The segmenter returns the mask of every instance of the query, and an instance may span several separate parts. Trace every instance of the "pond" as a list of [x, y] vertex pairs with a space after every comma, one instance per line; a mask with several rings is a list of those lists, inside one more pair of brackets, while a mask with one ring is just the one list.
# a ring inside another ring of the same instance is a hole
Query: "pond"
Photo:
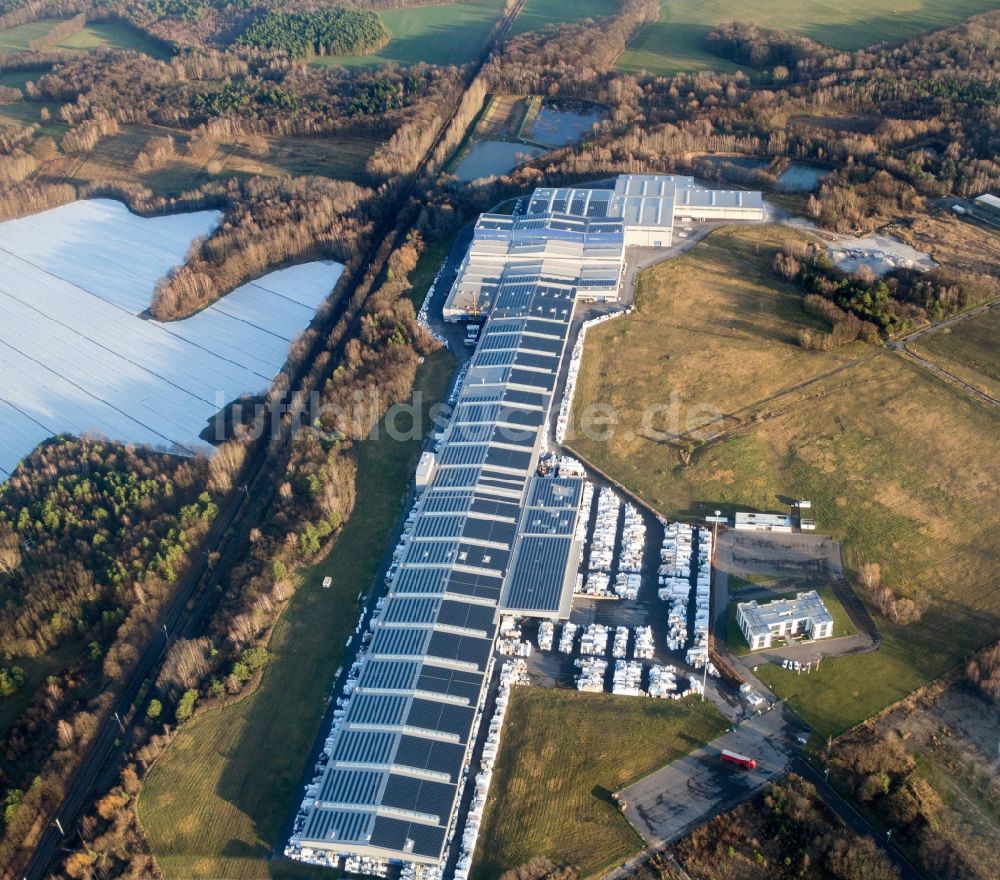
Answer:
[[585, 135], [591, 132], [593, 125], [601, 119], [603, 114], [599, 108], [582, 104], [560, 106], [552, 103], [543, 103], [535, 119], [524, 126], [520, 135], [526, 140], [551, 147], [561, 147], [575, 142]]
[[515, 142], [491, 141], [477, 141], [466, 150], [453, 173], [461, 182], [469, 182], [483, 177], [501, 175], [509, 172], [528, 159], [544, 154], [544, 150]]
[[779, 177], [779, 184], [784, 189], [799, 192], [809, 192], [815, 189], [822, 180], [830, 173], [823, 169], [810, 165], [798, 163], [792, 163]]
[[768, 167], [769, 163], [764, 160], [749, 156], [704, 155], [696, 157], [695, 164], [706, 164], [714, 168], [729, 166], [750, 171], [761, 169]]

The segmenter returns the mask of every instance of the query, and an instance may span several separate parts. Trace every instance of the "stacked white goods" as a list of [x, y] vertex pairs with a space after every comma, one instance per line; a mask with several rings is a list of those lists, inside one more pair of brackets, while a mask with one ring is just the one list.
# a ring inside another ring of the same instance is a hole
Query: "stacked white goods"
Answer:
[[706, 529], [698, 529], [699, 550], [697, 560], [696, 582], [694, 592], [695, 615], [692, 636], [692, 645], [687, 654], [687, 661], [696, 668], [700, 668], [708, 662], [708, 637], [710, 621], [711, 571], [711, 532]]
[[658, 571], [661, 587], [658, 596], [665, 601], [675, 601], [682, 598], [686, 603], [690, 588], [689, 580], [691, 572], [693, 530], [691, 526], [681, 523], [671, 523], [661, 519], [664, 526], [665, 534], [661, 552], [661, 563]]
[[499, 654], [506, 656], [512, 656], [525, 658], [530, 656], [532, 651], [530, 642], [520, 640], [520, 638], [506, 637], [502, 637], [497, 639], [496, 649]]
[[580, 331], [569, 360], [567, 378], [563, 397], [560, 403], [556, 426], [556, 441], [561, 444], [565, 441], [566, 431], [568, 426], [576, 384], [582, 359], [586, 334], [589, 327], [602, 323], [620, 314], [624, 314], [632, 309], [628, 309], [600, 316], [586, 322], [581, 326]]
[[576, 585], [574, 591], [576, 595], [581, 595], [584, 593], [585, 575], [582, 571], [577, 574]]
[[667, 641], [668, 649], [672, 651], [683, 650], [687, 640], [687, 596], [682, 600], [671, 601], [668, 612], [667, 631]]
[[400, 880], [441, 880], [442, 874], [442, 868], [438, 865], [422, 865], [414, 863], [404, 863], [401, 868], [400, 876]]
[[627, 600], [633, 600], [637, 599], [641, 584], [641, 575], [637, 573], [626, 573], [620, 571], [616, 576], [614, 584], [614, 592], [620, 599]]
[[657, 596], [668, 603], [667, 643], [669, 650], [683, 650], [688, 640], [688, 606], [691, 589], [690, 580], [691, 571], [693, 527], [682, 523], [673, 523], [661, 520], [664, 527], [664, 539], [661, 548], [659, 574], [660, 589]]
[[410, 539], [413, 526], [417, 519], [417, 506], [416, 502], [409, 512], [401, 530], [400, 538], [392, 554], [392, 559], [385, 576], [385, 584], [391, 585], [397, 572], [399, 564], [405, 552], [408, 543]]
[[592, 505], [594, 487], [591, 482], [585, 481], [581, 495], [581, 514], [577, 522], [574, 538], [584, 547], [587, 542], [587, 533]]
[[[498, 753], [503, 722], [509, 702], [511, 687], [527, 682], [527, 668], [524, 660], [505, 661], [501, 669], [495, 712], [490, 722], [484, 747], [479, 772], [475, 778], [475, 789], [465, 822], [459, 854], [454, 876], [458, 880], [466, 880], [470, 870], [486, 805], [496, 757]], [[426, 880], [440, 880], [440, 869], [437, 878], [426, 878]]]
[[597, 514], [591, 541], [588, 576], [583, 587], [583, 595], [602, 597], [611, 597], [616, 595], [612, 592], [610, 574], [617, 535], [619, 513], [621, 502], [617, 495], [607, 487], [603, 487], [598, 495]]
[[344, 866], [345, 873], [360, 875], [373, 876], [383, 878], [387, 876], [389, 864], [386, 860], [377, 859], [352, 855], [347, 857]]
[[558, 649], [560, 653], [569, 654], [573, 654], [575, 637], [578, 629], [577, 625], [567, 622], [563, 628], [558, 645]]
[[643, 696], [644, 693], [641, 688], [642, 664], [635, 661], [617, 660], [614, 668], [612, 692], [617, 695], [634, 696]]
[[603, 693], [607, 665], [607, 661], [594, 657], [585, 657], [575, 661], [581, 670], [577, 678], [577, 687], [579, 691], [598, 693]]
[[649, 671], [649, 683], [648, 692], [651, 697], [663, 699], [672, 698], [677, 691], [676, 668], [671, 666], [652, 665]]
[[499, 629], [499, 635], [513, 638], [520, 639], [521, 635], [521, 631], [516, 619], [510, 615], [505, 615], [501, 617]]
[[561, 455], [556, 457], [555, 462], [555, 468], [559, 477], [584, 477], [586, 474], [582, 463], [578, 460], [570, 456]]
[[585, 629], [581, 639], [581, 655], [602, 656], [607, 653], [607, 645], [609, 633], [609, 627], [599, 624], [589, 624]]
[[651, 626], [640, 626], [635, 629], [636, 642], [633, 654], [636, 659], [651, 659], [654, 655], [654, 645]]
[[692, 695], [701, 695], [704, 690], [701, 679], [696, 676], [688, 678], [688, 688], [677, 695], [678, 700], [679, 699]]
[[613, 657], [621, 659], [627, 657], [629, 637], [629, 631], [627, 627], [623, 626], [617, 626], [612, 649]]
[[637, 574], [641, 571], [645, 546], [646, 528], [641, 515], [634, 505], [627, 503], [625, 507], [620, 558], [619, 563], [619, 571]]
[[431, 326], [429, 320], [429, 306], [433, 299], [438, 284], [445, 267], [443, 264], [434, 279], [425, 297], [417, 316], [417, 323], [428, 332], [446, 349], [449, 347], [448, 341], [436, 332]]
[[619, 567], [619, 578], [616, 584], [616, 593], [623, 599], [633, 600], [637, 598], [641, 583], [641, 572], [645, 548], [646, 528], [642, 516], [634, 505], [627, 503], [625, 506]]
[[537, 640], [539, 649], [545, 651], [549, 651], [552, 649], [554, 637], [554, 624], [550, 621], [543, 621], [539, 626], [538, 636]]
[[581, 595], [600, 597], [611, 595], [610, 584], [610, 577], [607, 572], [599, 571], [589, 571], [580, 589]]

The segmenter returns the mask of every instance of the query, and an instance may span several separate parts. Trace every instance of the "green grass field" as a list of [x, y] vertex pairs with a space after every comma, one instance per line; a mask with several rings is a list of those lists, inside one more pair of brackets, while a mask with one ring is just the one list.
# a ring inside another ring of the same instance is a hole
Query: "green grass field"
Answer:
[[45, 36], [58, 21], [54, 19], [41, 19], [0, 31], [0, 54], [29, 51], [31, 41]]
[[588, 18], [599, 18], [614, 15], [618, 6], [616, 0], [526, 0], [523, 10], [515, 21], [511, 32], [515, 34], [539, 30], [550, 24], [557, 24], [582, 20]]
[[968, 384], [1000, 400], [1000, 307], [990, 311], [918, 339], [908, 346], [918, 355], [932, 361]]
[[[165, 48], [136, 29], [117, 22], [96, 22], [86, 25], [83, 29], [59, 42], [53, 49], [87, 50], [106, 46], [142, 52], [161, 60], [170, 56]], [[29, 50], [31, 41], [46, 35], [56, 23], [57, 19], [41, 19], [26, 24], [0, 31], [0, 53], [21, 52]]]
[[537, 856], [549, 857], [554, 863], [578, 865], [580, 876], [586, 878], [642, 849], [642, 841], [611, 800], [611, 794], [721, 734], [728, 724], [711, 703], [692, 700], [673, 702], [537, 688], [515, 688], [504, 724], [499, 759], [495, 770], [472, 873], [474, 880], [491, 880]]
[[439, 65], [463, 65], [474, 59], [483, 49], [495, 23], [499, 18], [502, 6], [497, 0], [485, 0], [485, 2], [467, 2], [379, 11], [392, 36], [390, 42], [377, 52], [360, 56], [333, 56], [314, 59], [313, 64], [320, 66], [343, 66], [351, 68], [371, 68], [389, 64], [407, 65], [422, 62]]
[[[806, 720], [827, 731], [842, 730], [963, 660], [967, 651], [995, 639], [1000, 627], [1000, 517], [994, 501], [1000, 494], [1000, 475], [993, 464], [1000, 456], [1000, 414], [885, 349], [858, 345], [829, 353], [806, 352], [795, 344], [795, 330], [811, 321], [790, 298], [799, 296], [770, 275], [773, 229], [720, 231], [681, 258], [655, 268], [643, 276], [634, 313], [591, 330], [578, 382], [574, 420], [595, 401], [612, 405], [621, 426], [607, 441], [579, 436], [571, 442], [577, 451], [668, 515], [699, 515], [714, 508], [772, 509], [787, 497], [811, 498], [819, 529], [842, 540], [848, 573], [867, 561], [881, 564], [883, 582], [899, 593], [929, 602], [921, 622], [904, 629], [879, 620], [886, 641], [879, 653], [824, 662], [824, 676], [786, 679]], [[675, 388], [683, 414], [701, 404], [723, 412], [724, 437], [695, 448], [686, 467], [674, 442], [636, 429], [647, 406], [668, 401]], [[778, 693], [786, 694], [779, 671], [775, 671]]]
[[[321, 719], [335, 668], [341, 663], [345, 639], [356, 623], [358, 592], [368, 589], [386, 550], [422, 445], [418, 441], [396, 442], [383, 434], [382, 438], [362, 444], [357, 506], [327, 559], [308, 572], [279, 620], [269, 646], [274, 656], [259, 687], [251, 696], [227, 707], [200, 715], [184, 726], [148, 774], [140, 797], [139, 814], [160, 867], [167, 878], [220, 878], [242, 880], [329, 874], [274, 865], [269, 859], [283, 822], [302, 792], [297, 786]], [[443, 398], [453, 361], [446, 351], [430, 356], [418, 374], [417, 389], [429, 403]], [[320, 582], [325, 575], [333, 576], [333, 588], [324, 591]]]
[[138, 30], [117, 22], [96, 22], [87, 25], [81, 30], [58, 43], [56, 48], [86, 50], [105, 47], [124, 49], [144, 53], [160, 60], [167, 58], [169, 54], [164, 47]]
[[669, 0], [663, 3], [660, 20], [639, 32], [619, 61], [619, 69], [627, 71], [643, 70], [660, 75], [705, 69], [732, 71], [736, 66], [704, 51], [704, 40], [711, 29], [721, 23], [734, 20], [746, 21], [762, 27], [785, 30], [808, 37], [837, 49], [853, 50], [887, 40], [896, 41], [927, 31], [949, 26], [967, 17], [1000, 7], [996, 0], [836, 0], [814, 0], [806, 3], [787, 0], [744, 0], [738, 5], [726, 0]]

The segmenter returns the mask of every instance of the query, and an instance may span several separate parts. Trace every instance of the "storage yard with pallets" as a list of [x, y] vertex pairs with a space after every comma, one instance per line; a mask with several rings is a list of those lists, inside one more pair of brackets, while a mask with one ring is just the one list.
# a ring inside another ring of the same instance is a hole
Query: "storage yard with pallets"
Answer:
[[[584, 545], [570, 620], [519, 623], [516, 640], [522, 647], [509, 651], [527, 657], [530, 682], [535, 685], [569, 687], [588, 692], [676, 699], [701, 693], [706, 671], [709, 601], [711, 534], [707, 529], [662, 520], [623, 498], [609, 486], [597, 486], [588, 480], [581, 495], [584, 514], [578, 522], [577, 537]], [[717, 670], [709, 663], [708, 674], [717, 676]]]

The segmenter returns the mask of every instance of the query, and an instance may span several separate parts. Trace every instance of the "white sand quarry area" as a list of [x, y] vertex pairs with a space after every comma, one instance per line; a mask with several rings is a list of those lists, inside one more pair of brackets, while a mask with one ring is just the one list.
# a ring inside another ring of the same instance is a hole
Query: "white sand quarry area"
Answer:
[[161, 323], [138, 317], [147, 309], [156, 283], [183, 259], [193, 239], [209, 234], [219, 220], [218, 212], [208, 211], [145, 219], [130, 213], [123, 204], [109, 200], [87, 200], [0, 224], [0, 481], [40, 442], [58, 433], [99, 434], [115, 440], [143, 443], [183, 452], [206, 447], [197, 437], [221, 406], [245, 393], [262, 392], [283, 366], [291, 340], [306, 327], [344, 269], [335, 262], [314, 262], [280, 270], [239, 288], [196, 315], [179, 322]]

